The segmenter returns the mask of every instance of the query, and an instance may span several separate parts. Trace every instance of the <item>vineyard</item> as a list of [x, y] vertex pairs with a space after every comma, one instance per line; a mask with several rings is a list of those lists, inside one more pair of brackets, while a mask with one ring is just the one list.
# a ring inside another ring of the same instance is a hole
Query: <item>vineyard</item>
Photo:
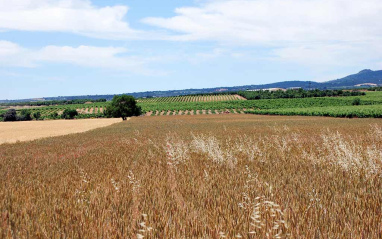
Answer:
[[[237, 114], [242, 113], [288, 115], [330, 116], [337, 117], [373, 117], [380, 118], [382, 114], [382, 92], [367, 92], [366, 95], [358, 96], [336, 97], [299, 98], [281, 99], [242, 100], [236, 95], [214, 95], [192, 96], [168, 97], [158, 98], [138, 99], [138, 104], [147, 116], [184, 115], [217, 114]], [[94, 102], [96, 103], [60, 105], [54, 105], [45, 107], [31, 108], [31, 112], [41, 112], [41, 119], [56, 119], [66, 109], [75, 109], [80, 114], [75, 118], [99, 118], [106, 117], [104, 113], [109, 102]], [[358, 101], [358, 106], [353, 104]], [[5, 109], [0, 111], [5, 112]]]
[[168, 97], [150, 98], [138, 99], [137, 102], [142, 103], [160, 103], [181, 102], [210, 102], [229, 101], [246, 100], [245, 98], [241, 96], [236, 94], [234, 95], [226, 94], [228, 95], [199, 95], [201, 96], [195, 95], [182, 96], [172, 97]]

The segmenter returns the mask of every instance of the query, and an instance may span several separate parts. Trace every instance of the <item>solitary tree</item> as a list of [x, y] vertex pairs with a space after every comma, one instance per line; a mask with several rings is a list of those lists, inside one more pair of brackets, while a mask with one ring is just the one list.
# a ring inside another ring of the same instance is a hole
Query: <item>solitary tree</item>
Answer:
[[141, 107], [137, 106], [135, 98], [131, 96], [127, 95], [121, 95], [119, 96], [114, 96], [110, 104], [107, 106], [106, 115], [110, 117], [122, 117], [123, 120], [126, 120], [127, 117], [136, 116], [140, 115], [142, 111], [141, 112]]

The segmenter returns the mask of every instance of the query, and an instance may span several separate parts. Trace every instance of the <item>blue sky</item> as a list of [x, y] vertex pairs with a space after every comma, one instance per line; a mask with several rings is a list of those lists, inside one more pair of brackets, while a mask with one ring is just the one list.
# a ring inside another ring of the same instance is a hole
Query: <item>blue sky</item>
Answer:
[[6, 0], [0, 0], [0, 99], [12, 99], [70, 95], [109, 94], [143, 91], [260, 84], [290, 80], [303, 80], [326, 81], [352, 74], [366, 68], [377, 70], [382, 69], [382, 2], [378, 0], [200, 0]]

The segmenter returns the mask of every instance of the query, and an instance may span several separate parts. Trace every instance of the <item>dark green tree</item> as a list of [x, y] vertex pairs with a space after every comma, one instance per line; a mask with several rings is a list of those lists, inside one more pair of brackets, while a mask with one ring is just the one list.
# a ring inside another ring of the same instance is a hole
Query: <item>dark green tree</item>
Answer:
[[16, 121], [17, 119], [17, 114], [15, 109], [10, 109], [4, 114], [3, 118], [4, 116], [4, 121]]
[[74, 117], [78, 115], [78, 112], [76, 110], [72, 109], [65, 109], [62, 114], [61, 117], [64, 119], [74, 119]]
[[110, 104], [107, 106], [106, 115], [110, 117], [122, 117], [123, 120], [126, 120], [127, 117], [135, 116], [139, 116], [142, 112], [141, 107], [137, 106], [136, 100], [133, 96], [125, 95], [121, 95], [117, 96], [118, 95], [114, 96]]

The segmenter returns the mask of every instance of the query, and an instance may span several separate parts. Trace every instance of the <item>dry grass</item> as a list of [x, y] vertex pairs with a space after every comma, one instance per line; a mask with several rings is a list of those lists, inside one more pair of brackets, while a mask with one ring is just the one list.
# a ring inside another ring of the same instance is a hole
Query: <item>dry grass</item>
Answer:
[[89, 132], [22, 143], [0, 145], [0, 237], [7, 238], [224, 238], [382, 238], [382, 154], [382, 121], [375, 119], [352, 119], [238, 115], [186, 116], [141, 117]]
[[19, 141], [27, 141], [47, 137], [57, 136], [88, 131], [96, 128], [108, 126], [114, 123], [120, 122], [122, 119], [84, 119], [80, 120], [68, 120], [34, 121], [12, 122], [0, 122], [0, 144], [5, 143], [13, 143]]

